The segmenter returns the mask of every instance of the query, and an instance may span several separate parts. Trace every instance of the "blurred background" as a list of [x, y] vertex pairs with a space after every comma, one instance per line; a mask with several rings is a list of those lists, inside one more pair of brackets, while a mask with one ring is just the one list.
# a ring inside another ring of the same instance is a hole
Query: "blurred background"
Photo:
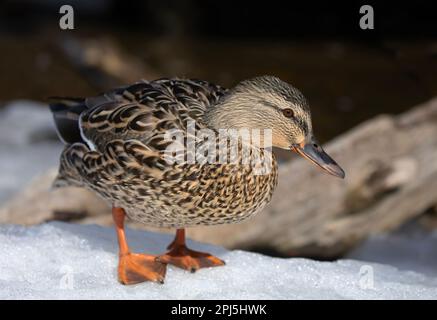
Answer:
[[0, 5], [1, 58], [0, 67], [0, 95], [2, 102], [19, 98], [33, 99], [43, 101], [49, 96], [58, 95], [80, 96], [91, 95], [115, 85], [144, 78], [167, 76], [195, 77], [230, 86], [243, 79], [264, 74], [273, 74], [296, 85], [309, 97], [318, 134], [325, 141], [380, 112], [400, 112], [435, 95], [437, 91], [437, 84], [434, 80], [437, 70], [436, 13], [429, 1], [416, 1], [413, 7], [402, 2], [374, 3], [376, 29], [364, 31], [359, 28], [360, 6], [369, 2], [351, 1], [347, 4], [315, 1], [292, 1], [288, 6], [276, 0], [268, 3], [244, 1], [131, 1], [127, 4], [120, 0], [69, 1], [75, 10], [75, 30], [59, 30], [59, 8], [65, 2], [53, 0], [5, 0]]
[[[377, 259], [391, 252], [397, 260], [420, 254], [425, 259], [429, 259], [430, 249], [404, 251], [404, 243], [411, 243], [409, 236], [436, 242], [433, 229], [436, 225], [437, 188], [426, 179], [436, 174], [435, 153], [435, 104], [432, 99], [437, 95], [437, 12], [430, 1], [401, 2], [350, 1], [346, 4], [320, 1], [262, 1], [123, 1], [119, 0], [67, 1], [74, 9], [74, 30], [59, 29], [60, 7], [65, 1], [49, 0], [3, 0], [0, 6], [0, 222], [30, 224], [54, 220], [107, 225], [111, 223], [107, 206], [84, 190], [48, 192], [62, 146], [57, 139], [46, 103], [49, 96], [91, 96], [111, 88], [143, 79], [178, 76], [204, 79], [228, 87], [253, 76], [268, 74], [277, 76], [299, 88], [310, 101], [315, 131], [321, 143], [332, 141], [332, 150], [350, 175], [343, 185], [319, 178], [307, 164], [303, 165], [288, 152], [278, 151], [283, 172], [292, 175], [294, 171], [303, 167], [307, 185], [292, 179], [292, 187], [282, 184], [278, 192], [291, 202], [285, 218], [276, 212], [287, 205], [279, 200], [263, 214], [266, 220], [272, 213], [267, 229], [265, 220], [258, 220], [235, 227], [227, 226], [208, 231], [192, 230], [191, 236], [198, 240], [280, 256], [305, 256], [320, 259], [333, 259], [347, 255], [354, 257], [370, 243], [377, 242], [381, 255], [366, 249], [367, 259]], [[365, 4], [372, 5], [375, 15], [375, 30], [363, 30], [359, 27], [360, 7]], [[391, 245], [385, 252], [379, 244], [388, 244], [388, 233], [401, 239], [398, 253]], [[391, 124], [381, 124], [380, 114], [387, 114]], [[302, 202], [302, 198], [312, 202], [317, 210], [309, 209]], [[325, 186], [330, 199], [318, 191], [321, 185]], [[402, 210], [394, 210], [389, 201], [400, 204]], [[286, 194], [296, 188], [304, 195]], [[399, 201], [407, 198], [411, 207]], [[423, 102], [425, 107], [412, 109]]]

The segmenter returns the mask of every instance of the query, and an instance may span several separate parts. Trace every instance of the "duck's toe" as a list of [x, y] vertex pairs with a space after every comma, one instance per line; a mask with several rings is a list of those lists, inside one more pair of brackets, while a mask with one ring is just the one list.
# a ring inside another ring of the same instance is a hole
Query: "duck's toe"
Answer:
[[166, 272], [166, 264], [156, 260], [156, 256], [143, 254], [129, 253], [121, 256], [120, 257], [118, 269], [118, 275], [119, 281], [123, 284], [128, 285], [135, 284], [147, 281], [151, 281], [160, 283], [164, 283], [165, 276]]
[[200, 252], [189, 249], [185, 246], [176, 246], [178, 247], [173, 247], [170, 251], [163, 255], [157, 257], [157, 261], [164, 263], [170, 264], [175, 266], [189, 271], [194, 272], [201, 268], [206, 268], [226, 265], [224, 261], [208, 253]]

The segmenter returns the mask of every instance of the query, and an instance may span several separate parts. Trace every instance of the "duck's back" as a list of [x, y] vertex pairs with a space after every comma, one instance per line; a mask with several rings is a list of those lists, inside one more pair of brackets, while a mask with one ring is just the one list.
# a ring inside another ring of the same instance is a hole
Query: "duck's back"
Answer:
[[216, 85], [200, 80], [162, 79], [149, 82], [142, 82], [106, 93], [96, 97], [81, 99], [65, 99], [51, 105], [60, 136], [66, 144], [61, 160], [59, 175], [55, 183], [56, 186], [71, 185], [82, 186], [94, 190], [113, 205], [123, 207], [131, 218], [156, 226], [181, 227], [192, 225], [227, 223], [242, 220], [261, 208], [269, 201], [277, 180], [276, 173], [276, 163], [273, 163], [273, 172], [265, 175], [254, 175], [250, 166], [200, 163], [191, 164], [175, 162], [171, 164], [165, 159], [165, 152], [171, 143], [166, 135], [170, 132], [180, 132], [185, 140], [187, 136], [187, 124], [191, 122], [195, 130], [207, 128], [201, 119], [206, 109], [217, 102], [227, 91]]
[[[190, 79], [161, 79], [152, 81], [144, 81], [110, 91], [95, 97], [85, 98], [58, 98], [56, 103], [51, 104], [51, 109], [54, 115], [59, 134], [63, 141], [69, 144], [77, 142], [87, 143], [93, 149], [103, 150], [108, 142], [115, 139], [139, 139], [147, 145], [154, 136], [159, 136], [163, 131], [173, 129], [186, 130], [187, 120], [194, 119], [199, 126], [203, 126], [201, 119], [206, 109], [217, 102], [218, 100], [227, 90], [221, 87], [202, 80]], [[149, 147], [153, 147], [153, 142]]]

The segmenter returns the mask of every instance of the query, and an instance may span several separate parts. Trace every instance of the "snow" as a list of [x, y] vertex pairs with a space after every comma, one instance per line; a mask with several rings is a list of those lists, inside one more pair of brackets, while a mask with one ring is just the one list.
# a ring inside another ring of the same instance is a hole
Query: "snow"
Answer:
[[[217, 255], [227, 262], [226, 266], [201, 270], [193, 274], [172, 266], [168, 267], [165, 284], [143, 283], [132, 286], [123, 286], [117, 282], [116, 269], [118, 256], [116, 238], [113, 229], [90, 225], [79, 225], [56, 222], [30, 227], [9, 225], [0, 227], [0, 299], [187, 299], [437, 299], [437, 277], [410, 271], [401, 271], [391, 266], [354, 260], [339, 260], [335, 262], [321, 262], [299, 258], [273, 258], [254, 253], [239, 251], [229, 251], [222, 248], [188, 241], [190, 247]], [[157, 254], [163, 252], [172, 237], [168, 235], [141, 231], [128, 230], [128, 238], [133, 251]]]
[[49, 168], [57, 165], [61, 151], [63, 147], [56, 135], [53, 119], [47, 105], [29, 101], [15, 101], [5, 106], [0, 113], [0, 203], [6, 200], [28, 183], [30, 179], [41, 173], [45, 172]]
[[[202, 299], [433, 299], [437, 299], [437, 232], [428, 234], [416, 228], [406, 228], [395, 234], [376, 236], [368, 240], [345, 259], [334, 262], [321, 262], [300, 258], [280, 259], [242, 251], [229, 251], [219, 247], [189, 242], [194, 249], [211, 252], [228, 262], [225, 267], [200, 270], [194, 274], [169, 266], [165, 284], [145, 283], [133, 286], [124, 286], [117, 283], [116, 270], [118, 257], [116, 237], [112, 229], [89, 225], [78, 225], [55, 222], [31, 227], [0, 225], [0, 299]], [[57, 164], [62, 145], [57, 139], [51, 114], [46, 105], [28, 101], [17, 101], [9, 104], [0, 111], [0, 203], [6, 200], [28, 183], [32, 178]], [[128, 230], [129, 243], [134, 251], [158, 254], [163, 252], [172, 237], [168, 235], [139, 231]]]

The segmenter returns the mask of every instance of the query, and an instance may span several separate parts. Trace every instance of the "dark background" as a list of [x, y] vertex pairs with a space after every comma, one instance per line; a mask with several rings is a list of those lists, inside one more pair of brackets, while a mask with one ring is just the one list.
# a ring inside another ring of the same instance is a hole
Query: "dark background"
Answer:
[[[170, 76], [202, 78], [229, 87], [243, 79], [263, 74], [276, 75], [300, 88], [308, 98], [312, 106], [314, 125], [321, 141], [325, 141], [379, 113], [398, 113], [437, 95], [437, 14], [432, 1], [346, 1], [342, 2], [320, 1], [128, 1], [114, 0], [77, 1], [37, 0], [10, 0], [0, 2], [0, 104], [16, 99], [30, 99], [42, 101], [53, 95], [81, 96], [93, 95], [110, 87], [143, 78]], [[108, 77], [94, 66], [83, 68], [65, 54], [65, 42], [71, 40], [81, 43], [91, 40], [99, 46], [99, 40], [122, 55], [120, 59], [127, 63], [135, 59], [138, 72], [118, 77]], [[62, 31], [59, 27], [59, 6], [69, 4], [75, 8], [75, 30]], [[359, 25], [359, 7], [365, 4], [373, 5], [375, 15], [375, 30], [360, 30]]]
[[[76, 20], [79, 25], [95, 26], [123, 30], [127, 32], [134, 30], [157, 35], [171, 35], [234, 38], [302, 39], [316, 37], [341, 37], [356, 40], [376, 40], [383, 37], [409, 37], [415, 39], [422, 36], [435, 37], [437, 32], [435, 6], [434, 1], [317, 1], [313, 0], [299, 1], [230, 1], [226, 0], [218, 1], [186, 0], [182, 1], [157, 0], [95, 0], [91, 1], [77, 0], [70, 1], [48, 0], [5, 0], [0, 5], [1, 26], [3, 30], [22, 32], [34, 32], [36, 28], [52, 24], [57, 25], [58, 18], [57, 11], [62, 4], [71, 4], [77, 11]], [[370, 33], [363, 33], [357, 22], [360, 16], [359, 9], [364, 4], [371, 5], [374, 9], [377, 28]]]

